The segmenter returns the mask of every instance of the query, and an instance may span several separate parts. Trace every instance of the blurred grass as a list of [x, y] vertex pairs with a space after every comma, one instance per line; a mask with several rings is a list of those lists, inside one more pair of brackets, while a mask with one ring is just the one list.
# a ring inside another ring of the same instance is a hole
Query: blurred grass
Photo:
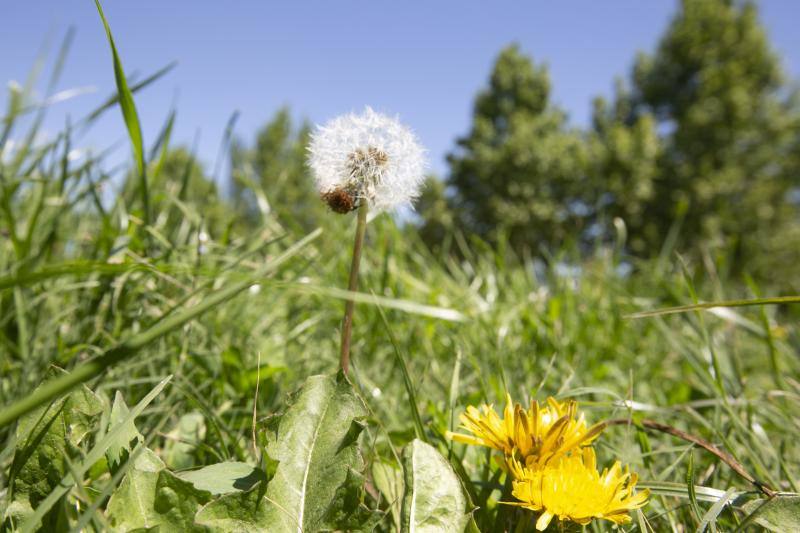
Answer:
[[[449, 454], [478, 509], [474, 519], [484, 531], [513, 511], [498, 512], [503, 480], [484, 451], [451, 444], [442, 438], [466, 404], [502, 403], [507, 390], [520, 403], [549, 395], [578, 398], [592, 419], [648, 417], [709, 440], [728, 451], [756, 478], [778, 490], [797, 491], [800, 468], [798, 329], [791, 308], [754, 304], [795, 302], [753, 298], [754, 286], [718, 277], [701, 266], [639, 262], [620, 254], [620, 246], [599, 247], [587, 258], [577, 259], [569, 250], [547, 262], [515, 257], [454, 233], [460, 254], [435, 255], [422, 244], [411, 225], [399, 226], [384, 215], [369, 225], [354, 326], [352, 374], [374, 417], [365, 445], [368, 461], [397, 465], [397, 450], [419, 434]], [[12, 87], [0, 143], [0, 406], [30, 397], [52, 364], [76, 372], [133, 339], [139, 339], [125, 355], [82, 376], [108, 402], [120, 390], [130, 404], [140, 401], [169, 374], [175, 376], [137, 420], [149, 443], [163, 455], [174, 443], [181, 417], [199, 412], [207, 429], [201, 442], [190, 446], [181, 468], [231, 459], [255, 462], [250, 441], [254, 396], [259, 420], [281, 410], [286, 395], [308, 375], [335, 371], [338, 359], [339, 325], [349, 262], [350, 233], [335, 226], [310, 243], [267, 214], [244, 225], [231, 206], [215, 228], [204, 209], [166, 190], [150, 190], [164, 200], [149, 206], [144, 196], [103, 195], [113, 178], [101, 156], [71, 161], [71, 128], [45, 144], [34, 143], [47, 105], [30, 91]], [[638, 471], [656, 497], [629, 529], [680, 530], [680, 524], [729, 529], [744, 518], [737, 498], [754, 496], [754, 489], [711, 455], [675, 438], [622, 425], [607, 429], [597, 451], [604, 464], [618, 458]], [[73, 516], [76, 524], [102, 523], [102, 505], [122, 476], [94, 475], [82, 460], [93, 455], [87, 447], [76, 472], [90, 491], [87, 511]], [[16, 434], [8, 426], [0, 429], [0, 487], [6, 487]], [[168, 149], [173, 115], [168, 116], [152, 154]], [[711, 314], [658, 312], [664, 306], [690, 312], [705, 307], [727, 307]], [[98, 113], [76, 122], [90, 127]], [[17, 413], [5, 411], [0, 419], [9, 423]], [[699, 299], [718, 303], [684, 306]], [[0, 512], [8, 492], [0, 488]], [[390, 529], [389, 514], [380, 528]]]

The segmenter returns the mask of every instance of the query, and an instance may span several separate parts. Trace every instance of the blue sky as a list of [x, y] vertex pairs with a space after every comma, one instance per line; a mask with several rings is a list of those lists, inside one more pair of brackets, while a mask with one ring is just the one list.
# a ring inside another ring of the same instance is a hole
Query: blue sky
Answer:
[[[321, 123], [335, 115], [368, 106], [397, 115], [414, 129], [430, 152], [431, 169], [441, 174], [445, 171], [444, 156], [453, 146], [454, 139], [468, 130], [474, 94], [485, 84], [493, 60], [501, 46], [517, 41], [524, 51], [550, 67], [554, 101], [567, 110], [574, 125], [587, 125], [594, 95], [610, 95], [614, 77], [627, 74], [637, 50], [652, 51], [676, 8], [678, 0], [615, 0], [507, 1], [442, 0], [372, 1], [361, 0], [265, 1], [106, 0], [104, 7], [127, 73], [148, 74], [176, 59], [178, 68], [136, 97], [146, 142], [151, 144], [174, 103], [179, 111], [174, 140], [188, 145], [200, 130], [199, 155], [210, 166], [214, 161], [227, 120], [236, 109], [241, 113], [235, 132], [246, 141], [252, 141], [255, 132], [281, 105], [289, 105], [295, 116]], [[6, 4], [0, 26], [0, 79], [24, 81], [43, 43], [50, 37], [52, 56], [69, 25], [78, 31], [59, 89], [89, 86], [96, 91], [53, 107], [46, 128], [55, 133], [64, 123], [67, 114], [78, 119], [113, 91], [113, 74], [109, 50], [92, 0], [25, 0]], [[761, 0], [761, 15], [774, 47], [782, 57], [785, 70], [794, 79], [800, 78], [800, 35], [795, 26], [800, 17], [800, 2], [793, 0]], [[80, 143], [98, 149], [125, 139], [121, 115], [116, 111], [109, 113]], [[117, 157], [129, 157], [128, 147], [122, 143]]]

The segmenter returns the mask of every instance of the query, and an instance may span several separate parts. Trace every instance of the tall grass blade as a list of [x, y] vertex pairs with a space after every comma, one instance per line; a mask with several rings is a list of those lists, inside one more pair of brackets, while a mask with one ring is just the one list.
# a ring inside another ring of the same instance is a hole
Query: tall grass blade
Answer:
[[[87, 128], [99, 118], [103, 113], [116, 105], [120, 102], [120, 95], [117, 93], [109, 97], [99, 106], [82, 119], [77, 125], [83, 129]], [[146, 78], [129, 86], [130, 92], [134, 94], [153, 83], [171, 71], [178, 63], [173, 61], [169, 63]]]
[[103, 23], [112, 53], [115, 79], [119, 97], [119, 102], [132, 146], [133, 154], [140, 181], [140, 193], [142, 197], [145, 224], [150, 226], [150, 205], [143, 140], [140, 122], [131, 91], [128, 86], [121, 61], [108, 23], [99, 0], [95, 0], [96, 7]]
[[216, 158], [213, 168], [212, 180], [215, 184], [219, 184], [219, 176], [224, 155], [229, 149], [233, 135], [234, 129], [240, 115], [240, 111], [235, 111], [230, 117], [226, 125], [225, 129]]
[[800, 303], [800, 296], [785, 296], [762, 298], [718, 301], [716, 302], [704, 302], [688, 305], [664, 308], [625, 315], [625, 318], [634, 319], [653, 317], [672, 314], [676, 314], [702, 310], [708, 310], [721, 307], [728, 307], [728, 308], [770, 305], [793, 304]]
[[414, 425], [414, 427], [417, 438], [426, 443], [428, 443], [427, 439], [417, 405], [416, 392], [412, 381], [410, 377], [406, 363], [401, 353], [386, 316], [382, 308], [379, 305], [377, 308], [392, 345], [396, 361], [401, 370], [409, 404], [409, 409]]

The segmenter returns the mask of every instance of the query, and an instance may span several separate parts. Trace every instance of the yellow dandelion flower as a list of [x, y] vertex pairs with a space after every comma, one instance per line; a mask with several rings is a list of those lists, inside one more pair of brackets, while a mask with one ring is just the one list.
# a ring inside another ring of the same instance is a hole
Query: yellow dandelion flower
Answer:
[[605, 519], [621, 525], [632, 521], [628, 512], [642, 507], [648, 502], [649, 490], [634, 492], [638, 478], [636, 473], [631, 473], [627, 467], [623, 470], [619, 461], [601, 473], [597, 472], [595, 452], [590, 446], [581, 450], [551, 463], [543, 468], [526, 468], [514, 458], [509, 459], [509, 469], [514, 477], [512, 495], [521, 502], [512, 504], [542, 513], [536, 523], [537, 530], [544, 531], [554, 517], [586, 525], [593, 519]]
[[496, 449], [510, 456], [516, 454], [523, 458], [527, 467], [543, 466], [548, 462], [580, 447], [590, 444], [604, 428], [602, 424], [588, 426], [582, 413], [578, 413], [576, 401], [559, 402], [552, 397], [547, 399], [546, 405], [541, 406], [535, 401], [531, 401], [530, 408], [526, 410], [519, 404], [514, 405], [509, 394], [502, 420], [495, 411], [492, 405], [484, 405], [479, 409], [473, 406], [468, 406], [466, 412], [460, 415], [461, 427], [473, 435], [448, 432], [448, 437], [456, 441], [468, 444], [485, 446]]

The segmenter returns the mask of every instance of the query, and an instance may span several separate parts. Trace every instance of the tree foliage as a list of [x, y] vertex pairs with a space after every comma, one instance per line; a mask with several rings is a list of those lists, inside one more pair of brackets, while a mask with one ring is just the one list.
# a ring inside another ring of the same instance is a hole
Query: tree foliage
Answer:
[[[591, 126], [585, 133], [569, 128], [565, 114], [549, 101], [550, 84], [546, 69], [533, 63], [514, 45], [503, 50], [496, 60], [487, 87], [476, 98], [471, 129], [448, 159], [451, 173], [424, 205], [423, 234], [429, 242], [440, 242], [448, 216], [452, 227], [495, 241], [502, 235], [518, 250], [556, 249], [570, 242], [590, 244], [610, 238], [625, 223], [628, 251], [645, 258], [674, 250], [697, 256], [711, 252], [735, 272], [749, 272], [767, 279], [774, 264], [798, 263], [798, 144], [800, 140], [800, 108], [785, 81], [754, 4], [720, 0], [684, 0], [653, 54], [639, 54], [628, 81], [618, 80], [612, 101], [596, 98]], [[451, 212], [446, 216], [440, 209], [444, 198]]]
[[304, 232], [312, 230], [330, 217], [318, 196], [309, 170], [306, 164], [306, 153], [311, 127], [305, 120], [298, 125], [294, 125], [288, 108], [283, 108], [258, 132], [253, 147], [247, 147], [240, 141], [234, 146], [232, 162], [233, 194], [239, 208], [250, 220], [261, 215], [272, 214], [283, 224], [292, 229]]
[[[755, 262], [789, 245], [783, 232], [797, 221], [798, 210], [789, 193], [799, 183], [789, 157], [799, 132], [797, 108], [783, 94], [785, 86], [778, 59], [771, 48], [753, 3], [740, 4], [724, 0], [684, 0], [653, 55], [640, 55], [633, 68], [631, 93], [617, 92], [617, 106], [628, 110], [604, 125], [603, 118], [595, 121], [595, 131], [608, 147], [606, 161], [615, 161], [615, 136], [626, 135], [634, 140], [629, 152], [636, 168], [628, 171], [629, 185], [614, 199], [641, 251], [657, 251], [672, 226], [679, 229], [678, 246], [689, 251], [707, 246], [728, 251], [735, 268], [756, 267]], [[645, 216], [639, 217], [625, 209], [641, 190], [652, 191], [641, 200]], [[637, 146], [650, 145], [654, 124], [660, 135], [661, 149], [637, 153]], [[772, 239], [780, 234], [779, 243]]]
[[475, 103], [472, 129], [468, 135], [458, 140], [458, 149], [447, 157], [451, 168], [448, 184], [454, 190], [450, 201], [458, 226], [465, 231], [492, 240], [503, 234], [516, 246], [557, 245], [570, 236], [580, 232], [582, 206], [580, 196], [588, 161], [588, 151], [578, 132], [568, 127], [565, 113], [549, 101], [550, 81], [545, 67], [536, 65], [515, 46], [510, 46], [500, 53], [490, 77], [489, 87], [479, 94]]

